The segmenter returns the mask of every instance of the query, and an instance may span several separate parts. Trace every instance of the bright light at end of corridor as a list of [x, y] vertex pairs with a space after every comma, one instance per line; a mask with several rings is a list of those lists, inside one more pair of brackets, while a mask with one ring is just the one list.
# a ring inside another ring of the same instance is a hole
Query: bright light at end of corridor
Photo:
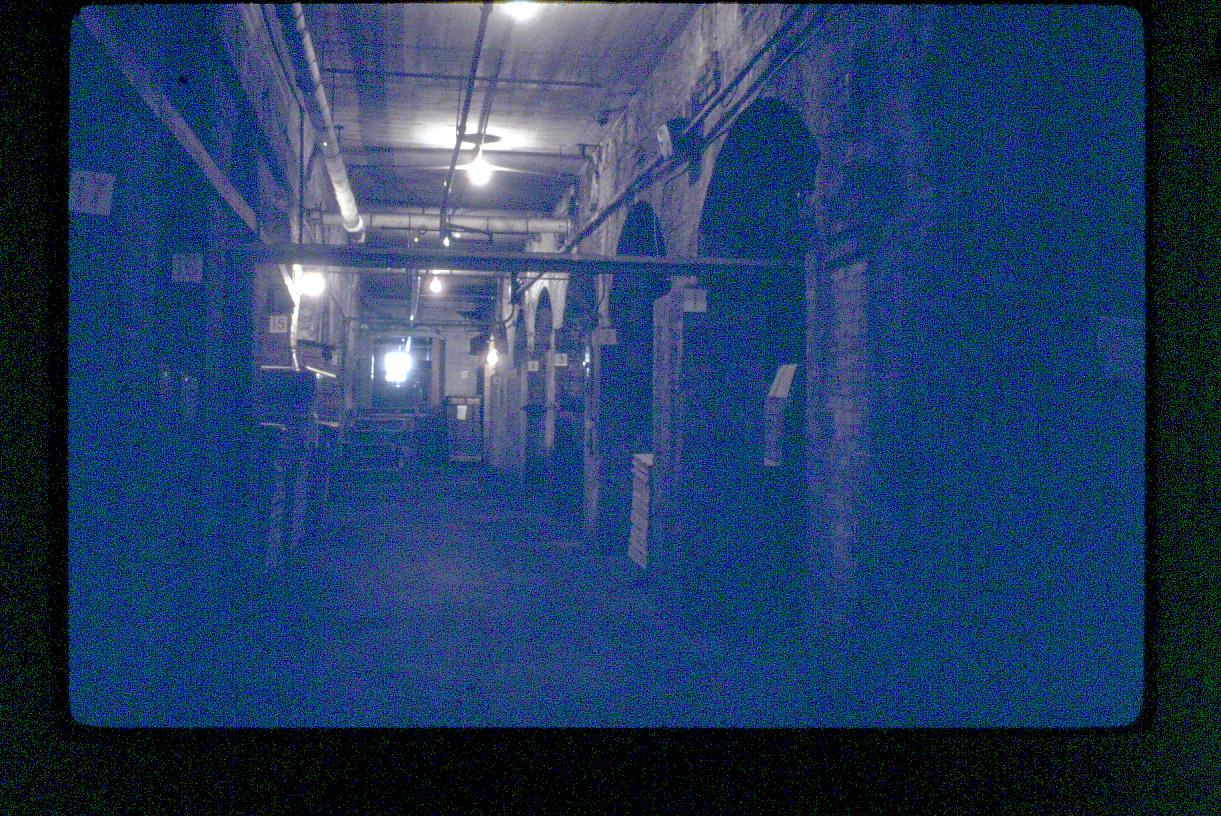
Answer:
[[524, 0], [516, 0], [505, 4], [505, 9], [516, 21], [523, 22], [529, 20], [538, 12], [539, 8], [537, 2], [528, 2]]
[[319, 297], [325, 290], [326, 283], [324, 276], [318, 272], [309, 272], [301, 275], [299, 279], [299, 284], [302, 294], [309, 297]]
[[486, 360], [489, 368], [494, 368], [498, 362], [499, 356], [497, 351], [494, 345], [491, 345], [487, 354]]
[[412, 367], [412, 357], [407, 351], [399, 349], [387, 352], [384, 357], [383, 363], [385, 371], [385, 381], [393, 383], [401, 383], [405, 381]]

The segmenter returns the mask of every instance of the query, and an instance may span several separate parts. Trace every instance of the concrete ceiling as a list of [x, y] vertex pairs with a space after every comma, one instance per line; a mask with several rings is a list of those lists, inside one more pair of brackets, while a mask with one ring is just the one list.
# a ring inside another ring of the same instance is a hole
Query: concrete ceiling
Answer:
[[[505, 211], [551, 215], [585, 168], [585, 147], [599, 143], [630, 97], [646, 82], [667, 48], [698, 8], [688, 4], [600, 3], [540, 3], [534, 18], [518, 22], [498, 3], [488, 21], [466, 126], [467, 134], [486, 134], [485, 157], [499, 170], [485, 187], [472, 186], [463, 171], [458, 171], [449, 201], [450, 211]], [[480, 3], [409, 3], [376, 5], [306, 5], [307, 21], [315, 41], [356, 200], [361, 212], [387, 212], [399, 208], [440, 206], [482, 14]], [[495, 291], [490, 277], [449, 278], [444, 296], [421, 298], [435, 307], [452, 298], [485, 304]], [[408, 280], [402, 277], [368, 282], [378, 298], [410, 298]], [[374, 229], [368, 234], [371, 245], [401, 245], [413, 239], [406, 231]], [[498, 236], [498, 249], [524, 249], [526, 236]], [[475, 158], [473, 146], [459, 153], [459, 166]]]
[[[485, 144], [488, 161], [515, 172], [498, 172], [485, 188], [471, 186], [463, 173], [458, 173], [450, 206], [550, 213], [583, 169], [583, 146], [600, 142], [605, 122], [613, 122], [622, 106], [650, 75], [668, 45], [695, 12], [696, 6], [683, 4], [591, 3], [542, 3], [534, 18], [519, 23], [499, 3], [489, 18], [467, 124], [468, 133], [483, 132], [497, 140]], [[479, 26], [480, 3], [307, 6], [308, 20], [316, 41], [357, 199], [362, 209], [440, 205]], [[459, 165], [472, 160], [474, 149], [462, 150]]]

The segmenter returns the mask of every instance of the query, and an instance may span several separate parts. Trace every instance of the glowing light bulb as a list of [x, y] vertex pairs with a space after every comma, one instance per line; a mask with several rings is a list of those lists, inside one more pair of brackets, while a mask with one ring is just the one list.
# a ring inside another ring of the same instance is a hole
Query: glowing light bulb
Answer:
[[442, 240], [443, 246], [448, 247], [450, 246], [450, 237], [447, 235], [445, 235]]
[[493, 172], [493, 168], [484, 158], [481, 150], [475, 158], [467, 167], [468, 177], [471, 183], [476, 186], [484, 186], [490, 182]]
[[499, 356], [494, 344], [489, 347], [486, 359], [489, 367], [494, 368], [498, 362]]
[[510, 2], [505, 5], [505, 9], [516, 21], [523, 22], [529, 20], [537, 13], [539, 9], [537, 3], [524, 0], [514, 0], [514, 2]]
[[325, 290], [326, 283], [324, 277], [321, 273], [315, 272], [311, 272], [300, 275], [299, 284], [301, 293], [309, 297], [319, 297]]
[[443, 286], [439, 277], [434, 274], [431, 278], [429, 285], [429, 291], [434, 294], [438, 294], [442, 292]]

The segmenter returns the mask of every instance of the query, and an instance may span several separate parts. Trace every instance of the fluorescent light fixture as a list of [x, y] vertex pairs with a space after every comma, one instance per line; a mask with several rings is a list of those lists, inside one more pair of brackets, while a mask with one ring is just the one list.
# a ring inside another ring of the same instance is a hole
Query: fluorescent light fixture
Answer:
[[523, 22], [529, 20], [538, 12], [539, 8], [537, 3], [523, 0], [515, 0], [505, 4], [505, 9], [516, 21]]
[[484, 186], [490, 182], [492, 175], [492, 167], [484, 158], [481, 149], [476, 157], [467, 167], [468, 178], [473, 185], [478, 186]]
[[309, 297], [318, 297], [325, 291], [326, 283], [325, 278], [320, 272], [311, 272], [302, 274], [299, 278], [299, 285], [301, 293]]
[[385, 381], [392, 383], [401, 383], [406, 381], [413, 364], [412, 356], [405, 350], [397, 349], [385, 353], [383, 360], [384, 374]]
[[429, 291], [434, 294], [439, 294], [443, 291], [443, 286], [439, 277], [435, 273], [431, 278], [429, 285]]

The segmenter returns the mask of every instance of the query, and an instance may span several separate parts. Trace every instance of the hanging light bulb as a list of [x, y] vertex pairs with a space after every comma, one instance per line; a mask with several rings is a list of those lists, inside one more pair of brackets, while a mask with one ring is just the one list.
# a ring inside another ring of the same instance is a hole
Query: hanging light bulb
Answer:
[[478, 186], [484, 186], [490, 182], [493, 170], [492, 166], [484, 159], [481, 148], [473, 161], [467, 165], [468, 178], [473, 185]]
[[498, 353], [493, 343], [490, 343], [486, 359], [489, 368], [495, 368], [499, 358]]
[[443, 246], [449, 247], [451, 242], [448, 234], [443, 237], [442, 242]]
[[443, 291], [443, 286], [439, 277], [434, 273], [430, 280], [429, 287], [429, 291], [434, 294], [439, 294]]

